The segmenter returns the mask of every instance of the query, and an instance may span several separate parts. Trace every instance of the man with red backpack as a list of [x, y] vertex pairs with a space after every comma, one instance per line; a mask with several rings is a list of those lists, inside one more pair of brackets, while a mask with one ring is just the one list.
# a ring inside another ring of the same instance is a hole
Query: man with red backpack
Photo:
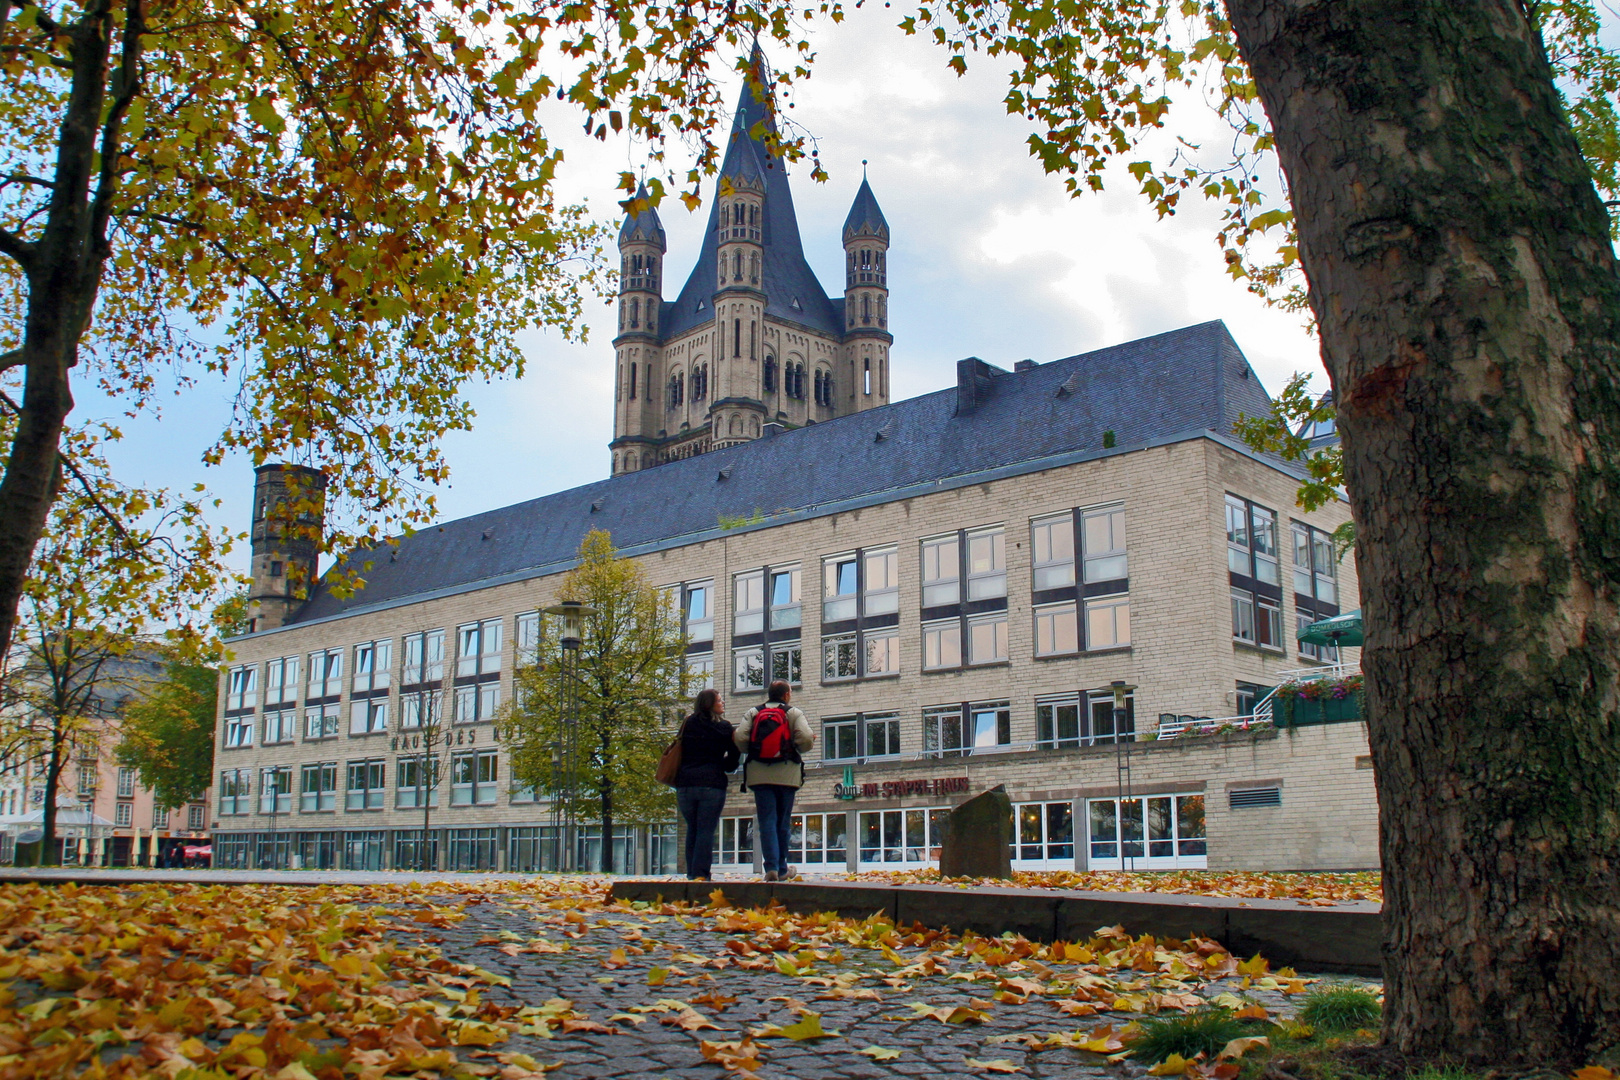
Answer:
[[778, 680], [769, 685], [767, 702], [749, 712], [733, 736], [737, 745], [746, 755], [743, 790], [752, 790], [755, 797], [757, 828], [766, 882], [790, 879], [787, 862], [792, 811], [797, 791], [804, 781], [802, 753], [813, 748], [814, 736], [802, 711], [790, 705], [791, 691], [788, 682]]

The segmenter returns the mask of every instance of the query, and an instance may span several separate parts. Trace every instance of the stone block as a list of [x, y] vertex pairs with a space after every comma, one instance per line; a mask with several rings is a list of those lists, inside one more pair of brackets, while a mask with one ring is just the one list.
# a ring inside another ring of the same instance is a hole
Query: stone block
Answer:
[[824, 884], [801, 882], [782, 882], [771, 885], [772, 898], [795, 914], [813, 914], [821, 912], [833, 912], [846, 917], [863, 919], [877, 913], [892, 919], [895, 915], [895, 891], [892, 886], [849, 883]]
[[1055, 910], [1059, 898], [1049, 890], [968, 890], [945, 887], [904, 886], [894, 889], [896, 923], [905, 927], [915, 922], [931, 928], [946, 928], [957, 934], [970, 930], [984, 936], [995, 936], [1011, 931], [1037, 941], [1053, 941]]
[[1227, 909], [1227, 936], [1222, 942], [1237, 955], [1264, 955], [1273, 967], [1291, 966], [1304, 971], [1343, 972], [1375, 976], [1381, 975], [1381, 915], [1373, 904], [1355, 909], [1282, 909], [1256, 906]]
[[946, 818], [940, 861], [940, 874], [946, 877], [1011, 879], [1010, 848], [1013, 837], [1012, 804], [1004, 785], [998, 785], [952, 809]]
[[1226, 914], [1221, 907], [1202, 904], [1114, 898], [1100, 895], [1080, 896], [1070, 894], [1058, 900], [1055, 913], [1054, 940], [1083, 942], [1093, 937], [1098, 929], [1118, 925], [1133, 935], [1152, 934], [1156, 937], [1184, 939], [1197, 936], [1224, 942]]

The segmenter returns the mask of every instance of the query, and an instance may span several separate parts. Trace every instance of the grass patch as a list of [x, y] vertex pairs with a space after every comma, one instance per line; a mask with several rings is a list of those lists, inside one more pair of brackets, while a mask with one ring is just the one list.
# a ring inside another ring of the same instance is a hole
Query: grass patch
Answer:
[[1255, 1025], [1235, 1019], [1230, 1009], [1216, 1007], [1203, 1009], [1182, 1015], [1149, 1017], [1140, 1021], [1141, 1032], [1129, 1042], [1129, 1051], [1132, 1058], [1155, 1064], [1162, 1062], [1174, 1054], [1188, 1060], [1203, 1052], [1210, 1061], [1233, 1039], [1257, 1033]]
[[[1359, 987], [1341, 984], [1330, 984], [1310, 991], [1304, 999], [1299, 1014], [1300, 1021], [1317, 1030], [1328, 1032], [1344, 1032], [1377, 1027], [1381, 1021], [1382, 1007], [1376, 995], [1372, 991]], [[1432, 1077], [1424, 1080], [1452, 1080], [1444, 1077]]]

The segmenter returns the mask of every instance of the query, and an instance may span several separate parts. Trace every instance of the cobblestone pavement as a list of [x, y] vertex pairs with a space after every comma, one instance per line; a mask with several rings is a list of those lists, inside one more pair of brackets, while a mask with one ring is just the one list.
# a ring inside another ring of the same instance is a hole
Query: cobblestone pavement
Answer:
[[[469, 898], [465, 920], [423, 936], [453, 959], [510, 979], [510, 986], [485, 995], [501, 1005], [538, 1006], [553, 998], [568, 998], [578, 1012], [613, 1029], [610, 1033], [560, 1033], [549, 1039], [518, 1034], [499, 1048], [504, 1052], [520, 1051], [558, 1069], [549, 1075], [568, 1078], [719, 1078], [728, 1074], [702, 1057], [700, 1041], [732, 1042], [769, 1025], [789, 1026], [805, 1008], [820, 1014], [821, 1025], [840, 1036], [799, 1042], [780, 1036], [760, 1039], [761, 1078], [855, 1078], [992, 1075], [967, 1059], [1011, 1061], [1029, 1078], [1142, 1077], [1142, 1066], [1108, 1063], [1104, 1056], [1070, 1048], [1036, 1051], [994, 1037], [1094, 1030], [1109, 1022], [1122, 1027], [1132, 1015], [1117, 1013], [1081, 1018], [1066, 1016], [1048, 999], [1032, 995], [1025, 1003], [987, 1002], [998, 981], [982, 963], [964, 958], [940, 958], [940, 972], [894, 980], [897, 959], [908, 965], [929, 954], [921, 948], [901, 948], [898, 957], [867, 948], [847, 948], [815, 963], [811, 980], [775, 971], [774, 962], [763, 970], [739, 970], [726, 943], [749, 937], [710, 929], [714, 920], [699, 913], [587, 912], [584, 922], [529, 896], [488, 895]], [[982, 1023], [949, 1024], [914, 1013], [912, 1002], [949, 1009], [963, 1005], [989, 1015]], [[1241, 995], [1282, 1016], [1292, 1014], [1297, 998], [1275, 990], [1251, 990]], [[868, 999], [823, 999], [835, 977]], [[1204, 985], [1200, 992], [1210, 998], [1239, 989], [1239, 978]], [[719, 1029], [682, 1030], [674, 1021], [696, 1014]], [[856, 1052], [874, 1046], [902, 1051], [894, 1060], [875, 1060]], [[667, 969], [663, 985], [649, 986], [649, 972]], [[1017, 977], [1016, 965], [995, 970], [1000, 977]], [[982, 976], [974, 981], [963, 977], [977, 968]], [[1138, 977], [1145, 993], [1150, 973]], [[1116, 972], [1129, 983], [1135, 972]], [[1366, 985], [1368, 980], [1333, 978]]]

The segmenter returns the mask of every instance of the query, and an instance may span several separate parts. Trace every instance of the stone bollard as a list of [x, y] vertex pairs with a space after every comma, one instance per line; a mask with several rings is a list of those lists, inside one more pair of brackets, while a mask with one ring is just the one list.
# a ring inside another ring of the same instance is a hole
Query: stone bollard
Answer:
[[945, 877], [960, 877], [1010, 879], [1012, 875], [1010, 863], [1010, 847], [1013, 837], [1012, 805], [1003, 785], [999, 785], [965, 802], [951, 811], [946, 818], [940, 861], [940, 874]]

